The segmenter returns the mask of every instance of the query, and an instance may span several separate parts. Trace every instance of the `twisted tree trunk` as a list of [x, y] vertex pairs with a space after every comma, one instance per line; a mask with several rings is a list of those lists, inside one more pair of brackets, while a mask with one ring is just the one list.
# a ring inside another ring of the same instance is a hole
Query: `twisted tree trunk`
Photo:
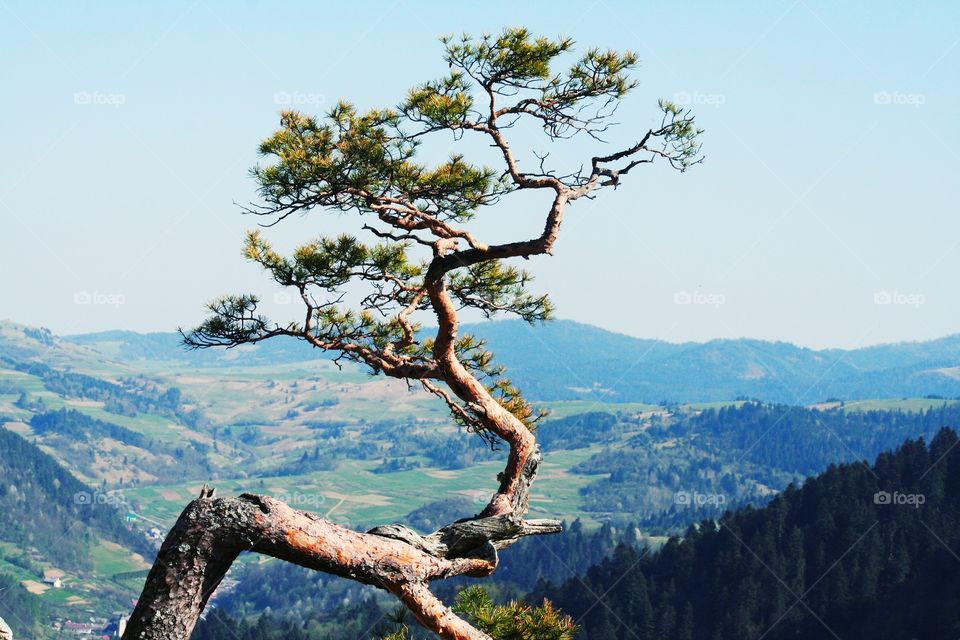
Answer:
[[[258, 312], [256, 295], [226, 296], [209, 305], [213, 316], [183, 339], [192, 348], [233, 347], [281, 336], [295, 337], [383, 375], [418, 383], [446, 402], [453, 416], [470, 430], [505, 441], [511, 448], [495, 494], [478, 517], [451, 524], [426, 537], [394, 524], [359, 534], [262, 496], [216, 499], [206, 493], [188, 506], [163, 545], [124, 638], [186, 640], [211, 593], [240, 551], [255, 551], [383, 588], [396, 595], [426, 628], [450, 640], [488, 638], [456, 616], [429, 592], [429, 581], [457, 575], [487, 575], [497, 567], [498, 551], [523, 536], [560, 531], [559, 521], [523, 521], [540, 458], [528, 404], [501, 374], [480, 342], [458, 336], [458, 309], [471, 308], [486, 314], [513, 313], [530, 322], [549, 318], [551, 307], [546, 297], [532, 297], [525, 288], [530, 275], [500, 261], [551, 254], [568, 204], [614, 186], [635, 167], [661, 158], [681, 172], [702, 161], [693, 117], [669, 102], [661, 102], [662, 123], [628, 148], [591, 159], [587, 168], [562, 176], [544, 167], [532, 173], [522, 169], [504, 133], [521, 118], [538, 123], [551, 140], [606, 131], [610, 109], [635, 85], [625, 73], [637, 63], [634, 53], [589, 51], [566, 75], [546, 72], [554, 58], [570, 49], [572, 41], [535, 38], [525, 29], [508, 29], [498, 38], [444, 40], [445, 58], [454, 75], [414, 88], [398, 109], [360, 114], [345, 102], [321, 121], [288, 110], [281, 117], [281, 128], [260, 147], [276, 163], [253, 170], [265, 203], [244, 208], [248, 213], [281, 219], [315, 209], [372, 214], [387, 230], [364, 224], [362, 228], [389, 243], [370, 247], [350, 237], [324, 238], [298, 248], [293, 258], [283, 258], [256, 232], [248, 236], [244, 255], [270, 272], [278, 285], [295, 287], [306, 308], [302, 323], [271, 323]], [[459, 225], [512, 191], [541, 190], [552, 197], [541, 234], [529, 239], [487, 245]], [[446, 132], [458, 137], [468, 131], [485, 136], [503, 158], [503, 174], [465, 161], [460, 155], [431, 169], [413, 160], [421, 135]], [[357, 315], [339, 307], [349, 281], [372, 286]], [[431, 345], [410, 318], [428, 309], [436, 315], [439, 327]], [[433, 258], [419, 266], [407, 249], [430, 246]]]
[[505, 469], [499, 476], [499, 489], [479, 516], [450, 524], [425, 537], [402, 525], [381, 526], [364, 533], [354, 532], [310, 513], [295, 510], [272, 498], [248, 494], [235, 498], [215, 498], [208, 489], [185, 509], [163, 544], [124, 635], [125, 640], [187, 640], [207, 602], [238, 555], [244, 551], [254, 551], [387, 590], [395, 595], [425, 628], [448, 640], [492, 640], [455, 614], [429, 591], [429, 581], [462, 575], [481, 577], [491, 574], [499, 563], [498, 552], [524, 536], [559, 532], [562, 524], [555, 520], [525, 520], [530, 493], [541, 459], [534, 434], [523, 422], [503, 407], [459, 360], [455, 352], [458, 324], [455, 306], [448, 293], [442, 274], [430, 280], [427, 292], [440, 323], [433, 354], [446, 384], [470, 409], [480, 425], [509, 444], [510, 449]]
[[[382, 526], [360, 534], [308, 513], [297, 511], [272, 498], [247, 494], [234, 498], [213, 498], [208, 489], [186, 508], [164, 542], [125, 633], [125, 640], [187, 640], [208, 600], [240, 552], [253, 551], [384, 589], [394, 594], [427, 629], [448, 640], [491, 640], [488, 636], [460, 618], [429, 591], [429, 581], [461, 575], [484, 576], [491, 574], [498, 564], [498, 552], [524, 536], [560, 532], [559, 520], [523, 520], [528, 510], [530, 489], [542, 458], [533, 431], [495, 399], [487, 388], [458, 359], [455, 348], [459, 322], [441, 269], [427, 274], [427, 294], [440, 323], [432, 352], [441, 377], [456, 397], [463, 401], [480, 426], [505, 441], [511, 447], [504, 471], [498, 476], [499, 488], [479, 516], [448, 525], [425, 537], [402, 525]], [[432, 264], [443, 266], [442, 250]]]
[[[205, 605], [235, 559], [243, 550], [256, 552], [388, 590], [399, 598], [424, 627], [449, 640], [489, 640], [488, 636], [455, 615], [429, 591], [429, 581], [460, 575], [485, 576], [495, 571], [499, 551], [525, 536], [559, 532], [562, 526], [555, 520], [523, 520], [512, 513], [455, 522], [425, 537], [402, 525], [381, 526], [365, 533], [356, 532], [306, 512], [298, 511], [273, 498], [248, 494], [233, 498], [215, 498], [206, 487], [200, 497], [188, 505], [167, 537], [159, 553], [123, 637], [127, 640], [188, 640]], [[538, 459], [528, 474], [532, 480]]]

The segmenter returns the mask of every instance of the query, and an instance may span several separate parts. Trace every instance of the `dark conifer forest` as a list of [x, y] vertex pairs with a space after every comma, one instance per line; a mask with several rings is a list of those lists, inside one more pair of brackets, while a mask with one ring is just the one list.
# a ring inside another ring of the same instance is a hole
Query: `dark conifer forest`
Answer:
[[791, 638], [955, 638], [960, 632], [960, 557], [960, 456], [956, 432], [944, 428], [928, 445], [921, 440], [909, 440], [896, 450], [879, 456], [874, 464], [852, 463], [835, 466], [800, 487], [791, 486], [762, 509], [745, 508], [690, 527], [683, 538], [673, 538], [656, 554], [621, 545], [612, 556], [587, 570], [585, 575], [557, 584], [540, 584], [530, 598], [549, 597], [583, 625], [583, 637], [598, 640], [634, 637], [641, 639], [713, 640], [762, 637], [777, 640]]
[[[576, 523], [562, 536], [528, 543], [512, 550], [491, 589], [502, 601], [518, 597], [535, 604], [547, 598], [577, 622], [581, 639], [597, 640], [639, 639], [716, 640], [765, 637], [773, 639], [835, 637], [847, 639], [902, 638], [949, 639], [960, 633], [960, 467], [960, 449], [955, 431], [944, 427], [928, 442], [913, 439], [879, 456], [873, 464], [861, 461], [835, 465], [799, 486], [792, 485], [762, 508], [745, 507], [693, 525], [657, 550], [636, 543], [636, 527], [628, 527], [616, 534], [610, 526], [588, 534]], [[351, 607], [322, 615], [306, 591], [300, 591], [296, 616], [262, 616], [256, 623], [238, 622], [223, 612], [208, 618], [195, 635], [199, 640], [295, 638], [354, 638], [358, 627], [387, 629], [388, 610], [364, 593], [354, 592]], [[251, 609], [284, 610], [292, 589], [303, 588], [303, 574], [285, 582], [286, 567], [277, 564], [260, 583], [258, 598], [243, 594]], [[342, 598], [341, 582], [320, 585], [318, 592]]]

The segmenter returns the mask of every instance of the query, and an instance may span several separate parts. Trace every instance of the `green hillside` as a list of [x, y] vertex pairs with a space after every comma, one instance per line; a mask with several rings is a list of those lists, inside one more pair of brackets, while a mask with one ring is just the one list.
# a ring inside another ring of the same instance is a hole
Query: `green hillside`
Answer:
[[[589, 640], [616, 640], [622, 638], [678, 640], [719, 640], [763, 637], [772, 640], [800, 638], [897, 638], [952, 639], [960, 632], [958, 613], [960, 578], [956, 550], [960, 545], [960, 459], [955, 431], [943, 430], [927, 444], [911, 440], [893, 452], [881, 454], [872, 466], [858, 463], [834, 467], [800, 487], [791, 486], [763, 509], [744, 509], [689, 528], [684, 538], [673, 538], [659, 553], [649, 554], [625, 546], [580, 577], [555, 585], [540, 585], [531, 600], [546, 596], [581, 623]], [[598, 594], [603, 594], [603, 606], [596, 606]]]
[[[577, 400], [592, 402], [711, 402], [747, 397], [773, 402], [808, 404], [831, 398], [857, 399], [936, 395], [960, 397], [960, 336], [951, 336], [932, 341], [883, 345], [851, 350], [812, 350], [787, 343], [742, 339], [681, 344], [639, 339], [571, 321], [557, 321], [531, 326], [517, 319], [467, 325], [464, 329], [486, 339], [490, 347], [528, 396], [544, 401]], [[176, 333], [142, 334], [114, 331], [68, 337], [64, 340], [140, 366], [219, 367], [278, 365], [326, 357], [314, 349], [293, 339], [270, 341], [236, 350], [184, 351]]]
[[[13, 577], [21, 595], [28, 587], [57, 612], [120, 604], [138, 591], [144, 560], [134, 556], [153, 529], [163, 533], [207, 481], [224, 493], [264, 492], [358, 529], [403, 519], [423, 528], [472, 513], [487, 500], [504, 456], [451, 424], [446, 408], [432, 395], [322, 359], [302, 360], [303, 349], [194, 359], [163, 335], [111, 334], [66, 340], [45, 331], [6, 323], [0, 326], [0, 432], [70, 477], [48, 476], [41, 488], [61, 506], [69, 493], [56, 493], [65, 485], [100, 502], [88, 512], [71, 503], [49, 512], [51, 523], [44, 531], [65, 531], [77, 517], [83, 525], [74, 543], [61, 546], [45, 535], [33, 541], [23, 505], [2, 515], [0, 574]], [[557, 385], [542, 393], [553, 413], [538, 429], [546, 460], [530, 505], [534, 515], [569, 519], [578, 514], [587, 531], [634, 522], [649, 539], [681, 530], [691, 521], [748, 503], [764, 504], [787, 484], [823, 470], [829, 463], [870, 456], [908, 437], [929, 436], [942, 426], [957, 424], [958, 403], [931, 393], [902, 398], [859, 396], [798, 407], [724, 398], [678, 402], [616, 402], [620, 397], [595, 388], [570, 395]], [[598, 358], [631, 358], [631, 339], [568, 323], [558, 323], [552, 330], [566, 332], [571, 358], [578, 340], [596, 340]], [[529, 341], [519, 347], [520, 375], [539, 376], [550, 361], [536, 358]], [[521, 342], [507, 322], [482, 326], [511, 350]], [[43, 570], [63, 571], [70, 578], [65, 589], [42, 588]], [[722, 504], [684, 504], [677, 496], [720, 493], [726, 498]], [[538, 384], [563, 385], [561, 367], [554, 365]], [[25, 470], [2, 469], [0, 483], [18, 484]], [[930, 354], [910, 348], [914, 364]], [[870, 355], [888, 363], [900, 356]], [[523, 362], [536, 365], [524, 374]]]
[[[142, 535], [127, 528], [121, 496], [104, 493], [83, 484], [37, 447], [9, 430], [0, 429], [0, 576], [21, 603], [37, 600], [10, 618], [21, 628], [34, 626], [25, 616], [37, 615], [36, 621], [47, 622], [40, 614], [80, 615], [88, 609], [105, 614], [126, 605], [135, 593], [129, 586], [110, 580], [115, 573], [143, 569], [153, 550]], [[59, 578], [63, 587], [44, 583]]]

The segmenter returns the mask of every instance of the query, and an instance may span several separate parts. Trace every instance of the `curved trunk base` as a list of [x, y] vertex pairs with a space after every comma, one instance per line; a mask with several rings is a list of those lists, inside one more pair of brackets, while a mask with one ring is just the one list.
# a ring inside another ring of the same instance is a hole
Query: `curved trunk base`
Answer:
[[188, 640], [206, 604], [238, 555], [248, 550], [388, 590], [396, 595], [426, 628], [449, 640], [490, 640], [487, 636], [456, 616], [429, 591], [428, 581], [461, 575], [486, 576], [494, 571], [499, 560], [498, 551], [525, 536], [560, 532], [560, 522], [551, 520], [525, 520], [509, 515], [459, 521], [425, 537], [402, 525], [388, 525], [363, 533], [342, 527], [310, 513], [295, 510], [274, 498], [247, 494], [234, 498], [213, 498], [212, 491], [205, 488], [200, 498], [188, 504], [162, 546], [123, 636], [124, 640]]

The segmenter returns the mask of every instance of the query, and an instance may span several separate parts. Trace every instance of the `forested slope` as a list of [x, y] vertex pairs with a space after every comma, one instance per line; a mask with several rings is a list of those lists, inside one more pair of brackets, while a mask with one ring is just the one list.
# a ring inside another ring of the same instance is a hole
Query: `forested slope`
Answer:
[[90, 569], [89, 547], [97, 537], [103, 537], [141, 551], [149, 552], [142, 538], [131, 533], [123, 524], [122, 515], [106, 495], [98, 493], [75, 478], [39, 448], [13, 432], [0, 428], [0, 541], [11, 543], [23, 551], [34, 547], [45, 557], [66, 569], [81, 570]]
[[547, 597], [583, 623], [585, 639], [610, 640], [627, 637], [690, 640], [821, 638], [956, 638], [960, 632], [960, 454], [955, 431], [944, 429], [926, 446], [923, 441], [909, 441], [894, 452], [881, 455], [873, 466], [857, 463], [835, 466], [798, 488], [793, 485], [762, 509], [746, 508], [689, 528], [685, 537], [672, 539], [659, 553], [644, 555], [643, 551], [625, 546], [581, 577], [556, 585], [541, 584], [532, 598]]

